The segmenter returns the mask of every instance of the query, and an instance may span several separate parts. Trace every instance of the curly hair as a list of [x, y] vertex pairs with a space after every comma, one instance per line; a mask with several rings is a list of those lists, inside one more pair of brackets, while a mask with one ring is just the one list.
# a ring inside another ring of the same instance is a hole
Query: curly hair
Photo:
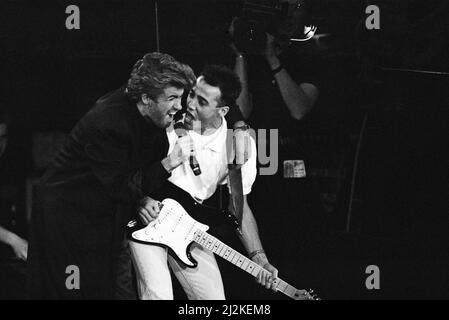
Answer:
[[238, 77], [232, 70], [225, 66], [221, 65], [206, 65], [201, 73], [206, 83], [212, 86], [219, 88], [221, 92], [220, 99], [220, 104], [226, 105], [232, 108], [236, 106], [236, 100], [239, 96], [241, 91], [241, 83]]
[[146, 94], [154, 100], [162, 93], [165, 88], [172, 87], [189, 90], [193, 85], [195, 81], [195, 76], [193, 70], [187, 65], [179, 62], [171, 56], [167, 54], [156, 52], [148, 53], [141, 59], [136, 62], [133, 68], [129, 79], [127, 85], [126, 91], [128, 96], [132, 101], [137, 102], [141, 99], [141, 95]]

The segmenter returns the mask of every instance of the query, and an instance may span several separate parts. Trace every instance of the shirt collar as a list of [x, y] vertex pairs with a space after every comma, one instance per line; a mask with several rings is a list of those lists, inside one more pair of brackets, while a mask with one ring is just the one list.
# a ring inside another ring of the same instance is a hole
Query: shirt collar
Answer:
[[222, 121], [223, 120], [221, 125], [213, 135], [212, 139], [204, 146], [215, 152], [221, 152], [221, 151], [223, 147], [223, 141], [225, 141], [227, 132], [227, 123], [224, 117], [222, 117]]

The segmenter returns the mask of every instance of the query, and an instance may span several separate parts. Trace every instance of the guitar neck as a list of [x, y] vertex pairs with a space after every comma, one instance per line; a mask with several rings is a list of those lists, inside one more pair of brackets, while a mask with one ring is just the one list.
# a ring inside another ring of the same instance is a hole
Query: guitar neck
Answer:
[[[228, 261], [255, 277], [263, 270], [268, 271], [245, 256], [225, 244], [213, 236], [203, 231], [197, 230], [195, 233], [194, 241], [204, 247], [210, 250], [217, 255]], [[286, 282], [278, 278], [274, 281], [275, 289], [281, 292], [293, 299], [298, 299], [300, 296], [300, 291]]]

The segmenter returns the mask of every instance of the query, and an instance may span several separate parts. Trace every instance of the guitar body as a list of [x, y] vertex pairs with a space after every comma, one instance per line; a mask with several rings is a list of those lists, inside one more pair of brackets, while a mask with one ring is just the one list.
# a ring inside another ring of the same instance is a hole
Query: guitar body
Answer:
[[175, 199], [189, 214], [192, 217], [196, 220], [207, 225], [212, 229], [221, 226], [226, 225], [234, 228], [238, 226], [238, 224], [233, 215], [225, 210], [219, 209], [220, 206], [218, 198], [220, 198], [218, 188], [213, 196], [201, 203], [193, 199], [191, 195], [182, 189], [168, 181], [166, 181], [162, 187], [156, 192], [150, 196], [154, 199], [161, 200], [168, 198]]
[[190, 254], [189, 246], [194, 242], [195, 233], [199, 230], [205, 232], [210, 228], [206, 225], [201, 223], [193, 219], [177, 201], [167, 198], [162, 201], [162, 208], [157, 219], [153, 221], [145, 227], [131, 232], [131, 237], [141, 243], [149, 243], [166, 246], [171, 250], [182, 263], [189, 267], [196, 267], [197, 263]]

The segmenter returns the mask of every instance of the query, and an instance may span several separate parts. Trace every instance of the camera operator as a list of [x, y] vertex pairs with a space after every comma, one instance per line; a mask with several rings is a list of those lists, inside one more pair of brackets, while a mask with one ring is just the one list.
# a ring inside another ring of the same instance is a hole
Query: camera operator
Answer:
[[[254, 189], [251, 204], [264, 214], [261, 225], [261, 232], [272, 238], [273, 247], [270, 251], [275, 251], [281, 263], [289, 261], [291, 268], [296, 264], [291, 258], [290, 253], [306, 250], [310, 243], [307, 244], [308, 234], [320, 228], [318, 220], [321, 212], [321, 206], [319, 202], [319, 194], [314, 188], [310, 176], [297, 174], [291, 168], [301, 161], [307, 171], [310, 165], [308, 148], [300, 137], [309, 131], [311, 112], [317, 104], [320, 83], [316, 57], [307, 53], [308, 44], [302, 41], [300, 46], [289, 44], [289, 40], [297, 30], [304, 30], [305, 21], [298, 18], [298, 12], [279, 20], [271, 30], [264, 30], [264, 43], [257, 44], [257, 34], [261, 30], [252, 30], [251, 41], [244, 42], [245, 24], [244, 17], [234, 19], [230, 25], [229, 32], [233, 40], [231, 46], [235, 60], [234, 69], [242, 83], [242, 92], [237, 102], [245, 119], [255, 129], [278, 129], [279, 141], [267, 141], [267, 151], [270, 143], [278, 143], [278, 169], [275, 175], [258, 177], [259, 182]], [[281, 243], [287, 245], [286, 250], [276, 250]], [[291, 170], [284, 170], [289, 166]]]
[[[300, 21], [291, 17], [286, 17], [281, 21], [274, 23], [273, 30], [266, 30], [266, 42], [263, 47], [256, 43], [259, 39], [252, 39], [253, 44], [241, 44], [242, 50], [237, 43], [233, 42], [231, 46], [235, 55], [235, 61], [234, 70], [245, 85], [244, 90], [240, 96], [238, 102], [244, 117], [253, 121], [256, 126], [267, 128], [286, 128], [286, 122], [296, 123], [290, 120], [302, 120], [314, 107], [318, 98], [319, 90], [315, 73], [310, 64], [312, 57], [304, 56], [304, 52], [300, 52], [302, 48], [289, 46], [288, 40], [296, 30], [304, 28], [304, 18]], [[241, 24], [239, 19], [234, 19], [229, 29], [229, 33], [234, 40], [240, 36], [236, 33], [236, 25]], [[266, 98], [271, 96], [270, 103], [266, 103]], [[296, 22], [297, 26], [292, 28], [291, 24]], [[252, 73], [258, 75], [252, 78]]]

